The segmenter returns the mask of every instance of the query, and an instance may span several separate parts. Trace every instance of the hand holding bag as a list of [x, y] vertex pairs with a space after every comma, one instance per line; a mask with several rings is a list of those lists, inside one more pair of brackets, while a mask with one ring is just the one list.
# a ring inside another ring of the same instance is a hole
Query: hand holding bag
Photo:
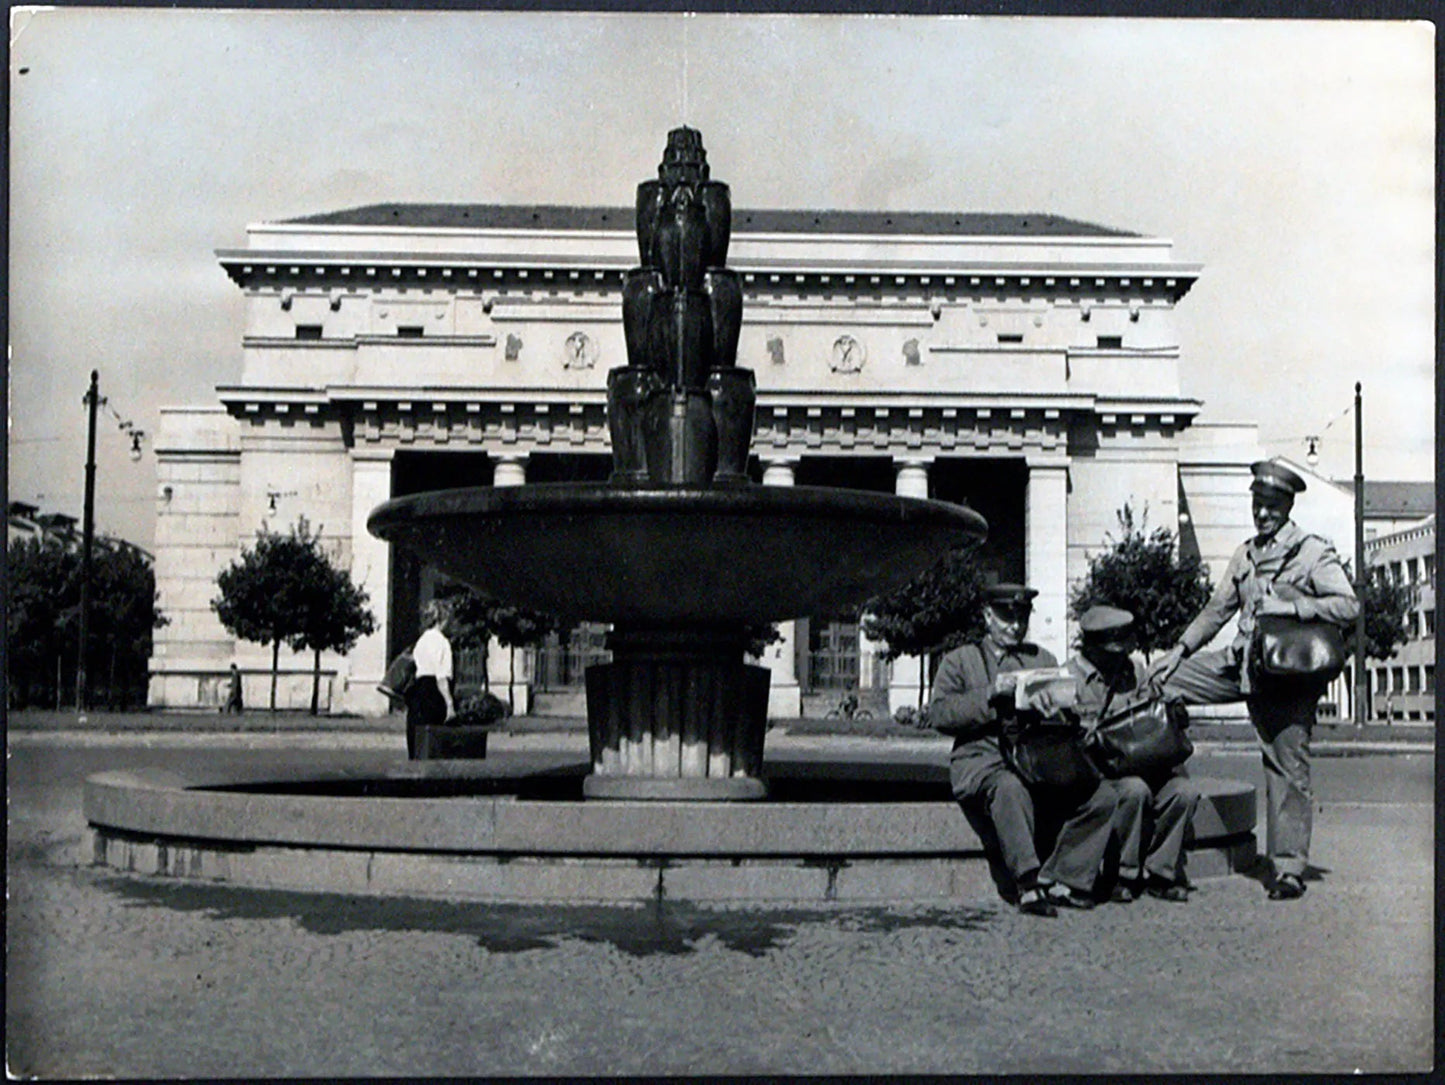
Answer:
[[1097, 726], [1086, 738], [1086, 748], [1093, 762], [1103, 775], [1110, 778], [1150, 775], [1165, 772], [1181, 764], [1192, 755], [1193, 746], [1186, 732], [1188, 721], [1187, 711], [1180, 702], [1152, 699], [1136, 702], [1109, 713], [1107, 706]]
[[[1249, 646], [1248, 664], [1252, 677], [1269, 681], [1306, 681], [1322, 684], [1330, 682], [1344, 670], [1345, 650], [1342, 631], [1331, 623], [1315, 620], [1304, 620], [1292, 615], [1258, 615], [1255, 632]], [[1304, 545], [1302, 539], [1288, 551], [1271, 581], [1275, 582]]]
[[1083, 730], [1071, 721], [1053, 718], [1005, 728], [1000, 740], [1000, 749], [1008, 766], [1029, 786], [1068, 789], [1097, 784], [1098, 772], [1085, 750]]
[[377, 688], [381, 692], [392, 698], [403, 699], [415, 683], [416, 667], [411, 648], [406, 648], [391, 663]]
[[1324, 621], [1306, 621], [1286, 615], [1265, 615], [1257, 618], [1255, 634], [1250, 647], [1250, 664], [1254, 675], [1274, 679], [1306, 679], [1322, 683], [1330, 682], [1343, 671], [1345, 658], [1343, 635], [1338, 627]]

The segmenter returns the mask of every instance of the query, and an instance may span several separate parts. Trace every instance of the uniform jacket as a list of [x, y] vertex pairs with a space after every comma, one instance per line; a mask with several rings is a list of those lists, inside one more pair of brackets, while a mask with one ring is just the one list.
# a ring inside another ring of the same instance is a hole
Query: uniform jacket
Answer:
[[1096, 723], [1107, 705], [1116, 710], [1135, 700], [1131, 695], [1142, 688], [1148, 669], [1140, 658], [1131, 654], [1129, 658], [1129, 669], [1126, 674], [1127, 684], [1115, 689], [1111, 699], [1108, 678], [1081, 653], [1070, 658], [1065, 665], [1075, 676], [1078, 689], [1075, 711], [1082, 721], [1091, 726]]
[[1318, 536], [1305, 534], [1293, 521], [1287, 521], [1274, 537], [1262, 545], [1252, 538], [1236, 550], [1208, 604], [1181, 634], [1180, 642], [1191, 654], [1213, 638], [1235, 612], [1239, 614], [1238, 631], [1231, 648], [1241, 657], [1254, 631], [1260, 600], [1270, 591], [1278, 598], [1294, 603], [1296, 616], [1304, 620], [1322, 620], [1344, 626], [1356, 620], [1360, 606], [1339, 556], [1328, 541]]
[[961, 756], [969, 745], [976, 743], [996, 750], [1001, 721], [989, 701], [993, 679], [997, 673], [1057, 666], [1056, 658], [1043, 648], [1027, 643], [1004, 650], [986, 638], [980, 643], [961, 646], [944, 655], [935, 677], [928, 712], [930, 726], [941, 733], [955, 737], [951, 756]]

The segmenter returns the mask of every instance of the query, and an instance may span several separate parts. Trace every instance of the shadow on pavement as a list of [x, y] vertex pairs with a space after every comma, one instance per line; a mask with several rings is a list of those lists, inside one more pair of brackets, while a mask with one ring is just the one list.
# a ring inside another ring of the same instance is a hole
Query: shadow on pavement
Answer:
[[429, 900], [414, 898], [379, 898], [138, 881], [126, 878], [106, 878], [101, 881], [131, 906], [206, 912], [211, 919], [290, 919], [312, 934], [330, 935], [361, 931], [410, 931], [473, 936], [490, 953], [509, 953], [551, 948], [568, 939], [609, 943], [628, 956], [679, 955], [693, 952], [710, 936], [730, 950], [758, 958], [785, 943], [805, 924], [825, 923], [837, 930], [859, 933], [880, 933], [920, 926], [938, 929], [977, 930], [998, 914], [992, 910], [963, 908], [898, 910], [885, 908], [782, 908], [710, 909], [680, 902], [663, 902], [633, 906], [504, 904]]

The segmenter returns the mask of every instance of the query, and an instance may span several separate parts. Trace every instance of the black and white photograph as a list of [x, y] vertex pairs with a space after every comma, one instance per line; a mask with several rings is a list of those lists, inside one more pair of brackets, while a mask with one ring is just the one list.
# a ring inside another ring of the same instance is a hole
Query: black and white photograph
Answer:
[[1426, 7], [1361, 18], [30, 6], [9, 9], [5, 1068], [15, 1079], [1332, 1075], [1433, 1073], [1438, 1039], [1436, 791], [1437, 43]]

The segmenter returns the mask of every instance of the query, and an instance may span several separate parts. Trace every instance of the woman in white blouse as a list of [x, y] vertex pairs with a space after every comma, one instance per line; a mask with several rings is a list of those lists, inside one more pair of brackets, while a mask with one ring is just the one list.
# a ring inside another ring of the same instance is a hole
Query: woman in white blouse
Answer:
[[415, 759], [418, 742], [418, 728], [444, 723], [456, 715], [452, 692], [453, 668], [452, 650], [448, 637], [451, 617], [449, 608], [441, 601], [431, 600], [424, 607], [422, 613], [423, 632], [413, 648], [412, 654], [416, 669], [414, 682], [407, 694], [407, 748], [409, 758]]

